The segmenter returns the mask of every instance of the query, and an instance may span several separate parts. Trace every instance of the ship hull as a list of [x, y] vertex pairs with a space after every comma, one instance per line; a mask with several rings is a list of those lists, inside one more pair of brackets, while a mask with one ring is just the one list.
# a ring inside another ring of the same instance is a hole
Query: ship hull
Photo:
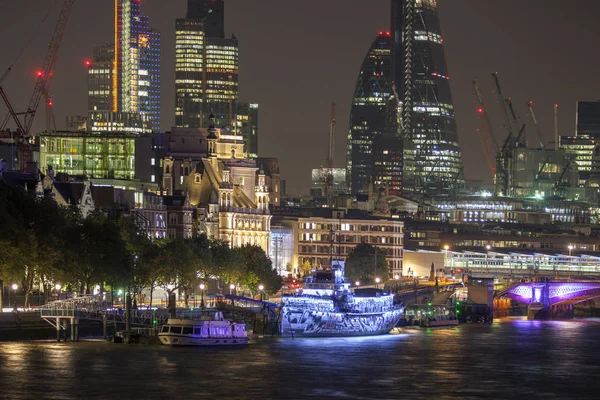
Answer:
[[388, 311], [376, 313], [366, 313], [356, 314], [329, 312], [319, 312], [283, 307], [282, 312], [281, 332], [283, 337], [341, 337], [364, 336], [380, 335], [389, 333], [398, 323], [404, 311], [400, 308]]

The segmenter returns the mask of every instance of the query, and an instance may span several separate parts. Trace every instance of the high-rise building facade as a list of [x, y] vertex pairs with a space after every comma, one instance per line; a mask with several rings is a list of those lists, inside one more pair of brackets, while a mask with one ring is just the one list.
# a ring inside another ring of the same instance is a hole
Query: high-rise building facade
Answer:
[[402, 137], [384, 137], [376, 138], [373, 142], [373, 183], [376, 188], [386, 187], [390, 195], [402, 196], [403, 178], [404, 156], [404, 145]]
[[209, 116], [214, 114], [217, 126], [230, 128], [234, 125], [236, 104], [238, 97], [238, 43], [235, 37], [225, 38], [224, 27], [224, 5], [222, 0], [188, 0], [188, 11], [185, 18], [176, 20], [176, 98], [175, 111], [176, 127], [207, 127]]
[[160, 32], [149, 27], [149, 18], [141, 14], [140, 7], [140, 0], [115, 0], [115, 51], [112, 92], [112, 112], [140, 113], [144, 119], [148, 121], [154, 131], [160, 130]]
[[[148, 17], [140, 14], [140, 0], [115, 0], [114, 6], [115, 22], [114, 43], [96, 47], [93, 51], [93, 58], [88, 64], [88, 104], [89, 120], [88, 129], [94, 131], [118, 131], [124, 126], [128, 132], [142, 133], [160, 130], [160, 32], [149, 27]], [[134, 125], [128, 126], [129, 121]], [[120, 122], [115, 125], [115, 120]]]
[[600, 139], [600, 101], [577, 101], [576, 120], [576, 136], [587, 135], [595, 139]]
[[88, 66], [88, 111], [112, 111], [112, 91], [114, 55], [114, 47], [113, 43], [93, 48], [93, 57]]
[[417, 192], [436, 195], [446, 192], [451, 186], [462, 183], [462, 161], [452, 99], [438, 14], [436, 0], [392, 0], [391, 32], [392, 36], [391, 56], [392, 78], [398, 91], [402, 135], [411, 141], [414, 146], [416, 170], [413, 177], [404, 176], [404, 187], [412, 188]]
[[389, 32], [380, 32], [372, 44], [362, 64], [357, 80], [351, 107], [348, 137], [346, 166], [347, 172], [346, 177], [348, 186], [353, 194], [363, 191], [373, 178], [373, 140], [385, 136], [397, 137], [396, 125], [394, 122], [397, 118], [391, 75], [391, 61], [390, 56], [391, 36]]

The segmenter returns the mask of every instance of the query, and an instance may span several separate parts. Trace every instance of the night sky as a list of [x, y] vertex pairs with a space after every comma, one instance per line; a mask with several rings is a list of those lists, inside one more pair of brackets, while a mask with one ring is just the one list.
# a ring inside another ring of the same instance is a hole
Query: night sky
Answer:
[[[335, 165], [344, 166], [348, 116], [356, 78], [364, 56], [379, 31], [389, 30], [389, 0], [226, 0], [226, 33], [238, 36], [240, 48], [240, 100], [260, 103], [259, 155], [278, 157], [290, 193], [309, 192], [311, 169], [323, 164], [326, 156], [331, 101], [338, 103]], [[598, 49], [600, 2], [596, 0], [575, 0], [568, 2], [553, 0], [439, 0], [439, 10], [463, 156], [466, 178], [491, 181], [491, 177], [476, 130], [480, 126], [471, 81], [478, 77], [489, 108], [495, 108], [492, 118], [497, 132], [504, 134], [497, 98], [492, 92], [491, 72], [499, 71], [504, 94], [512, 97], [518, 113], [529, 123], [525, 103], [533, 99], [547, 142], [553, 137], [552, 104], [559, 103], [560, 134], [574, 134], [576, 100], [600, 100], [598, 72], [600, 57]], [[85, 59], [91, 57], [93, 46], [111, 42], [113, 36], [113, 0], [80, 0], [75, 4], [65, 35], [51, 88], [54, 99], [58, 128], [63, 129], [65, 115], [87, 115], [87, 91]], [[42, 62], [62, 1], [48, 0], [0, 0], [1, 49], [0, 70], [4, 71], [26, 45], [30, 35], [35, 36], [3, 84], [17, 111], [26, 109], [34, 84], [35, 71]], [[150, 16], [150, 24], [162, 32], [162, 128], [167, 131], [174, 122], [174, 19], [185, 15], [186, 0], [142, 0], [142, 12]], [[41, 106], [33, 131], [44, 128], [44, 112]], [[54, 10], [43, 25], [39, 23], [54, 3]], [[534, 139], [533, 126], [528, 129], [528, 137]], [[2, 119], [7, 111], [2, 103]]]

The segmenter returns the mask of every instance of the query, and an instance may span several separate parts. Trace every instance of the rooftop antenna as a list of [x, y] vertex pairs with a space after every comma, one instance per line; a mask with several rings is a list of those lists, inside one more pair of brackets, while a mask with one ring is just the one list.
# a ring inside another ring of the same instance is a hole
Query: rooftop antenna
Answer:
[[331, 117], [330, 121], [329, 142], [329, 148], [327, 162], [326, 190], [326, 195], [328, 206], [332, 206], [333, 184], [333, 170], [334, 148], [334, 137], [336, 122], [335, 115], [336, 107], [336, 103], [331, 103]]

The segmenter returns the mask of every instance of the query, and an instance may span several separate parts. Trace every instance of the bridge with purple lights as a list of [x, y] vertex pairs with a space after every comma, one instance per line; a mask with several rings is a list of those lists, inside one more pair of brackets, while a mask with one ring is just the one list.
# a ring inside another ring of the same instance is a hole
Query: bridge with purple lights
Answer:
[[531, 282], [529, 283], [520, 283], [498, 294], [497, 297], [507, 297], [523, 303], [528, 304], [528, 319], [573, 318], [573, 305], [579, 303], [596, 298], [600, 297], [600, 282]]

